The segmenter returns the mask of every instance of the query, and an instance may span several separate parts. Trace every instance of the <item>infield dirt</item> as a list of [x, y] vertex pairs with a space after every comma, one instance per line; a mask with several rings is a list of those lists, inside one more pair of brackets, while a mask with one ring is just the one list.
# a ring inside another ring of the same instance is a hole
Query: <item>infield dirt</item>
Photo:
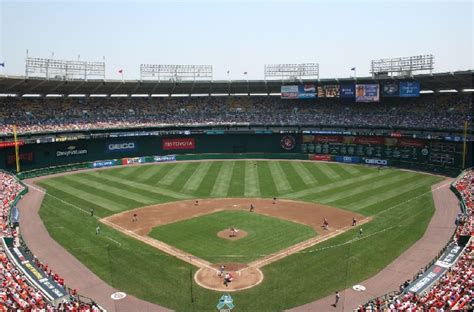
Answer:
[[[258, 285], [263, 279], [263, 274], [260, 270], [261, 267], [312, 246], [342, 233], [352, 228], [352, 219], [356, 218], [359, 224], [368, 222], [369, 218], [356, 213], [324, 205], [280, 199], [275, 200], [269, 199], [245, 198], [227, 198], [223, 199], [195, 199], [149, 206], [127, 211], [102, 219], [101, 222], [111, 226], [122, 232], [192, 264], [200, 268], [195, 275], [195, 280], [200, 286], [210, 289], [221, 291], [234, 291], [246, 289]], [[154, 227], [218, 212], [223, 210], [242, 210], [282, 219], [310, 226], [316, 231], [319, 235], [272, 254], [267, 255], [248, 264], [224, 263], [214, 264], [147, 236]], [[231, 272], [235, 278], [233, 282], [227, 286], [223, 285], [222, 278], [218, 276], [218, 267], [222, 264], [227, 267], [226, 272]], [[323, 227], [323, 222], [326, 218], [329, 224], [327, 228]], [[249, 211], [251, 204], [254, 208], [254, 212]]]

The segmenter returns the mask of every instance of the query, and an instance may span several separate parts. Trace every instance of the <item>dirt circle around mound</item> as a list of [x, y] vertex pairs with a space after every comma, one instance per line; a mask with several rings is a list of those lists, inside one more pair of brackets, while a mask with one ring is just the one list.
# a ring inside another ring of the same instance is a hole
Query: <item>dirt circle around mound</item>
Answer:
[[[239, 291], [251, 288], [260, 284], [263, 280], [264, 276], [261, 270], [257, 268], [248, 266], [249, 265], [238, 263], [224, 263], [217, 265], [213, 265], [209, 267], [202, 268], [197, 271], [194, 276], [195, 282], [200, 286], [204, 288], [216, 291], [231, 292]], [[224, 283], [224, 276], [221, 275], [219, 271], [220, 265], [225, 265], [224, 274], [228, 273], [233, 277], [232, 281], [226, 286]]]
[[231, 229], [224, 229], [226, 230], [219, 231], [217, 234], [218, 237], [229, 240], [234, 241], [241, 239], [247, 236], [248, 234], [246, 231], [238, 229], [235, 230], [237, 230], [236, 232], [232, 232]]

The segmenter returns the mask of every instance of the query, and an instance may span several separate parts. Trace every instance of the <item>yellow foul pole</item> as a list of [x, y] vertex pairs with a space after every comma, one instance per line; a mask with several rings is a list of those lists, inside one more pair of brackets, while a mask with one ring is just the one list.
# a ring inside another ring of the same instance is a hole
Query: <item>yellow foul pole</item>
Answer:
[[15, 146], [15, 152], [16, 168], [16, 172], [19, 173], [20, 171], [20, 166], [19, 151], [19, 147], [17, 139], [16, 125], [13, 125], [14, 142]]

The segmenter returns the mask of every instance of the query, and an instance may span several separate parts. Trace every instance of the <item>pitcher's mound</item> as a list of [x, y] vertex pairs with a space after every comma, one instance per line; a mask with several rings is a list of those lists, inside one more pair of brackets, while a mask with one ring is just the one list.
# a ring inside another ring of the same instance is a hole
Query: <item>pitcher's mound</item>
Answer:
[[217, 291], [222, 291], [229, 292], [247, 289], [255, 286], [259, 284], [263, 281], [263, 273], [257, 268], [247, 266], [246, 264], [234, 263], [227, 263], [229, 264], [224, 264], [225, 268], [224, 274], [229, 273], [232, 277], [232, 281], [225, 287], [224, 280], [224, 276], [220, 276], [219, 271], [220, 265], [213, 265], [212, 268], [200, 268], [195, 274], [194, 278], [197, 284], [205, 288]]
[[217, 235], [218, 237], [230, 240], [238, 240], [246, 236], [247, 236], [247, 232], [242, 230], [237, 229], [237, 231], [236, 232], [232, 232], [230, 229], [226, 229], [217, 233]]

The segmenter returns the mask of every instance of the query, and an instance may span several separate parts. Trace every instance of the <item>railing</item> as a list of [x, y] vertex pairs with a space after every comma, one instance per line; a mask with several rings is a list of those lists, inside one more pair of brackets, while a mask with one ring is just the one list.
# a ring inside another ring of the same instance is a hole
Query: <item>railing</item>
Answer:
[[[412, 281], [416, 279], [420, 273], [424, 272], [436, 262], [443, 254], [447, 249], [452, 242], [455, 237], [458, 227], [456, 225], [456, 229], [450, 239], [442, 249], [438, 253], [436, 257], [431, 261], [421, 270], [413, 276]], [[453, 193], [458, 197], [460, 203], [460, 207], [463, 214], [467, 213], [467, 208], [463, 197], [455, 187], [456, 182], [468, 171], [474, 168], [467, 168], [467, 169], [457, 176], [457, 177], [451, 184], [450, 188]], [[378, 297], [371, 298], [364, 306], [365, 307], [371, 302], [377, 301], [379, 299], [385, 299], [390, 296], [392, 297], [401, 294], [403, 291], [402, 286], [400, 291], [394, 291]]]
[[[12, 228], [14, 225], [12, 221], [12, 211], [13, 211], [12, 207], [15, 207], [24, 195], [28, 193], [29, 190], [27, 186], [15, 176], [11, 175], [16, 179], [18, 183], [22, 185], [24, 188], [16, 197], [12, 203], [10, 204], [10, 208], [8, 220], [8, 226]], [[67, 290], [69, 295], [71, 296], [80, 303], [89, 304], [93, 304], [97, 306], [101, 311], [107, 311], [100, 306], [101, 305], [96, 304], [94, 300], [90, 298], [76, 294], [72, 296], [71, 289], [64, 286], [65, 290]], [[28, 247], [21, 234], [19, 231], [18, 237], [20, 244], [24, 248], [25, 252], [31, 256], [31, 258], [34, 258], [34, 255]], [[1, 172], [8, 174], [10, 173], [4, 171], [0, 169], [0, 173]], [[47, 296], [42, 296], [45, 298]]]

